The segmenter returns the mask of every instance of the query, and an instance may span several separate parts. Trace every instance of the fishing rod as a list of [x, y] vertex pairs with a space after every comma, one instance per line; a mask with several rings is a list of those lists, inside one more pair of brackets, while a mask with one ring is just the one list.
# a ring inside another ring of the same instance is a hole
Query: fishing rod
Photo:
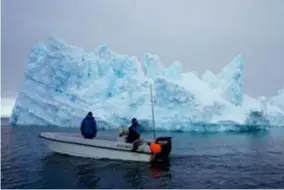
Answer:
[[155, 124], [155, 119], [154, 110], [153, 99], [152, 88], [152, 84], [150, 84], [150, 89], [151, 101], [152, 115], [152, 120], [153, 130], [154, 140], [156, 140]]

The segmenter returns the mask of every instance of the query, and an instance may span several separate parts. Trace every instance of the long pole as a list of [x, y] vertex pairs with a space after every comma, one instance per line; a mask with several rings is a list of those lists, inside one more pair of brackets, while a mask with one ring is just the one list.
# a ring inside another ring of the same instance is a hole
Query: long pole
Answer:
[[154, 110], [153, 101], [152, 88], [152, 84], [150, 84], [150, 88], [151, 102], [152, 114], [152, 118], [153, 130], [154, 140], [156, 140], [155, 125], [155, 119]]
[[261, 97], [260, 102], [260, 106], [264, 115], [266, 116], [267, 108], [266, 98], [265, 97]]
[[264, 116], [266, 116], [267, 112], [267, 105], [266, 100], [263, 100], [262, 102], [263, 106]]

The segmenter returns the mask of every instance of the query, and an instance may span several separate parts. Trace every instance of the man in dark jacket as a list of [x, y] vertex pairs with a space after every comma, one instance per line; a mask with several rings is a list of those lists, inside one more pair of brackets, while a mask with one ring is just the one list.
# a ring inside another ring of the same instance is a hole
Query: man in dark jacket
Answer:
[[132, 123], [130, 127], [129, 126], [129, 130], [127, 138], [127, 142], [130, 143], [134, 142], [135, 141], [140, 138], [140, 126], [136, 118], [132, 118], [132, 122], [131, 120]]
[[92, 138], [96, 137], [97, 131], [96, 121], [92, 114], [92, 112], [89, 112], [85, 118], [83, 120], [81, 124], [81, 133], [83, 137], [84, 135], [84, 138], [90, 139], [94, 139]]

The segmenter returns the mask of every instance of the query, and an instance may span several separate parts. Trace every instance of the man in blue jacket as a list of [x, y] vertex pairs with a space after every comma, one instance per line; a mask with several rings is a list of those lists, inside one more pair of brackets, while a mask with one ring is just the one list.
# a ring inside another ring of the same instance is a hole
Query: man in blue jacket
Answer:
[[131, 123], [132, 123], [130, 127], [129, 128], [128, 136], [127, 137], [127, 141], [128, 143], [132, 143], [138, 139], [140, 139], [140, 125], [137, 120], [136, 118], [132, 118]]
[[92, 138], [96, 137], [97, 131], [96, 121], [94, 117], [93, 116], [92, 112], [89, 112], [85, 118], [83, 120], [81, 124], [81, 133], [83, 137], [84, 135], [84, 138], [90, 139], [94, 139]]

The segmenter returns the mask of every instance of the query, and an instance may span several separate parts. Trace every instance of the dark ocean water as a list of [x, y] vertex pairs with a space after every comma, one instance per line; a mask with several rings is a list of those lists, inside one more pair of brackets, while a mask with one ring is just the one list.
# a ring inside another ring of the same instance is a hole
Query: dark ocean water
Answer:
[[[169, 165], [152, 165], [144, 163], [104, 160], [98, 160], [59, 155], [51, 152], [44, 146], [42, 140], [37, 137], [39, 133], [45, 131], [79, 131], [78, 129], [31, 127], [10, 127], [6, 120], [2, 120], [1, 135], [1, 180], [2, 188], [115, 188], [284, 188], [284, 128], [271, 128], [266, 132], [240, 133], [204, 133], [200, 134], [194, 133], [166, 133], [158, 132], [158, 136], [165, 135], [169, 135], [173, 136], [173, 148], [171, 160]], [[100, 133], [110, 133], [117, 134], [117, 131], [103, 131]], [[150, 133], [145, 136], [151, 136]]]

